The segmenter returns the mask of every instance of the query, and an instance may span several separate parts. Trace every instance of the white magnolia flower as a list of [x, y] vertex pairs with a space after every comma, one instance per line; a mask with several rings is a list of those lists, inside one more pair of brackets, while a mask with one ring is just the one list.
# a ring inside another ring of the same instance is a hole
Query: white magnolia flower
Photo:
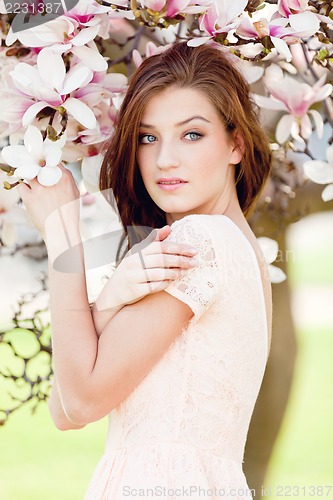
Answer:
[[258, 237], [257, 240], [262, 251], [264, 257], [267, 264], [270, 277], [270, 281], [273, 283], [280, 283], [286, 280], [286, 274], [279, 268], [270, 264], [276, 260], [278, 253], [278, 243], [274, 240], [270, 238], [266, 237]]
[[66, 140], [65, 133], [59, 141], [54, 142], [48, 139], [43, 140], [42, 134], [37, 127], [30, 125], [24, 135], [24, 145], [7, 146], [2, 149], [2, 157], [7, 164], [16, 169], [15, 176], [23, 179], [30, 180], [36, 177], [40, 184], [44, 186], [51, 186], [57, 183], [60, 179], [62, 175], [62, 171], [58, 166], [62, 157], [62, 149]]
[[323, 201], [329, 201], [333, 200], [333, 144], [327, 148], [326, 154], [327, 158], [327, 162], [322, 161], [318, 160], [314, 160], [306, 161], [303, 165], [304, 172], [306, 176], [314, 182], [320, 184], [327, 184], [322, 193], [322, 197]]

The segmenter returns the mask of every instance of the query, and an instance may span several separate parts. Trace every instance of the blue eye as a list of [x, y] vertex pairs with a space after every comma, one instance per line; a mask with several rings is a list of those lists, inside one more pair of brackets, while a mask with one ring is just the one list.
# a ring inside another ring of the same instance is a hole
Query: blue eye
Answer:
[[155, 142], [156, 139], [155, 136], [154, 136], [150, 134], [143, 134], [145, 135], [140, 135], [139, 140], [140, 143], [143, 144], [149, 144]]
[[189, 136], [191, 141], [196, 141], [202, 137], [202, 134], [195, 132], [191, 132], [187, 133], [185, 137], [188, 136]]

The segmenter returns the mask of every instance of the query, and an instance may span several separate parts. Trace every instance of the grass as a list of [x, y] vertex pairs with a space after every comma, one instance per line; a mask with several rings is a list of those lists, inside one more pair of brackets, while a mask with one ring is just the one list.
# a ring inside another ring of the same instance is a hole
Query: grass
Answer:
[[[296, 497], [304, 499], [322, 498], [333, 499], [333, 398], [332, 394], [333, 378], [332, 356], [333, 352], [333, 321], [329, 325], [318, 328], [296, 328], [297, 354], [294, 376], [287, 408], [279, 435], [272, 454], [265, 480], [266, 496], [273, 500], [283, 497]], [[333, 287], [333, 234], [320, 226], [306, 239], [301, 238], [302, 244], [298, 244], [295, 250], [295, 258], [288, 262], [288, 277], [292, 289], [315, 286]]]
[[20, 410], [9, 419], [4, 428], [0, 429], [1, 450], [0, 457], [0, 500], [82, 500], [88, 483], [99, 458], [102, 455], [106, 430], [106, 421], [100, 421], [78, 431], [61, 432], [55, 428], [49, 416], [46, 404], [41, 404], [33, 416], [27, 408]]
[[[325, 486], [333, 483], [333, 366], [332, 362], [333, 344], [332, 326], [326, 328], [297, 330], [298, 354], [290, 399], [281, 430], [273, 453], [265, 480], [266, 498], [294, 497], [310, 499], [322, 497], [333, 500], [333, 488], [329, 491]], [[54, 426], [49, 416], [46, 405], [42, 403], [34, 416], [27, 408], [14, 414], [0, 431], [0, 500], [82, 500], [93, 471], [103, 451], [107, 428], [107, 420], [103, 420], [78, 431], [60, 432]], [[289, 276], [292, 286], [333, 284], [332, 251], [318, 241], [317, 251], [304, 249], [290, 266]], [[4, 391], [0, 381], [0, 395]], [[300, 488], [292, 490], [293, 486]]]
[[[265, 488], [271, 488], [270, 498], [280, 498], [283, 491], [284, 496], [297, 496], [308, 499], [321, 497], [333, 499], [333, 401], [331, 388], [333, 384], [333, 366], [332, 362], [333, 344], [333, 333], [332, 328], [316, 330], [297, 330], [298, 353], [291, 394], [281, 430], [271, 458], [268, 473], [265, 479]], [[324, 486], [324, 493], [320, 495], [320, 486]], [[331, 490], [325, 487], [331, 485]]]

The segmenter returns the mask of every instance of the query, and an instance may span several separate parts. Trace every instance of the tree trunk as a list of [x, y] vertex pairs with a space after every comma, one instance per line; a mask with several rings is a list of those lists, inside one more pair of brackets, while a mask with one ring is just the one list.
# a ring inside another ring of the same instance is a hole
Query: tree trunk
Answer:
[[[272, 450], [276, 439], [278, 435], [288, 400], [293, 377], [295, 361], [297, 350], [295, 333], [290, 304], [291, 295], [288, 280], [282, 283], [273, 285], [273, 327], [271, 349], [262, 386], [258, 398], [249, 430], [244, 459], [244, 470], [249, 487], [255, 490], [256, 498], [261, 498], [261, 491]], [[329, 210], [331, 205], [323, 202], [321, 198], [321, 192], [324, 187], [308, 182], [297, 194], [295, 199], [291, 200], [289, 213], [303, 212], [307, 215], [316, 212]], [[277, 238], [276, 233], [277, 228], [268, 214], [263, 214], [252, 225], [258, 237], [261, 233], [277, 240], [283, 256], [286, 257], [286, 239], [284, 230]], [[287, 264], [284, 258], [277, 265], [286, 273]]]

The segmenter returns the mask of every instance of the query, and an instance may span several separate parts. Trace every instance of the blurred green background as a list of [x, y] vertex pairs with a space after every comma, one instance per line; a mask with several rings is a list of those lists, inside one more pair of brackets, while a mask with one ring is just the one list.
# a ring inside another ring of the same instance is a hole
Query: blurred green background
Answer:
[[[289, 262], [289, 281], [293, 291], [292, 307], [296, 328], [298, 352], [293, 383], [288, 406], [270, 462], [264, 485], [265, 495], [270, 498], [292, 497], [305, 498], [333, 498], [333, 286], [333, 211], [311, 216], [292, 226], [288, 233], [288, 245], [292, 252]], [[33, 416], [27, 408], [14, 414], [0, 431], [0, 500], [82, 500], [93, 471], [103, 451], [107, 428], [106, 418], [81, 430], [61, 432], [54, 427], [45, 404], [41, 404]], [[0, 379], [0, 407], [4, 392], [4, 381]]]

